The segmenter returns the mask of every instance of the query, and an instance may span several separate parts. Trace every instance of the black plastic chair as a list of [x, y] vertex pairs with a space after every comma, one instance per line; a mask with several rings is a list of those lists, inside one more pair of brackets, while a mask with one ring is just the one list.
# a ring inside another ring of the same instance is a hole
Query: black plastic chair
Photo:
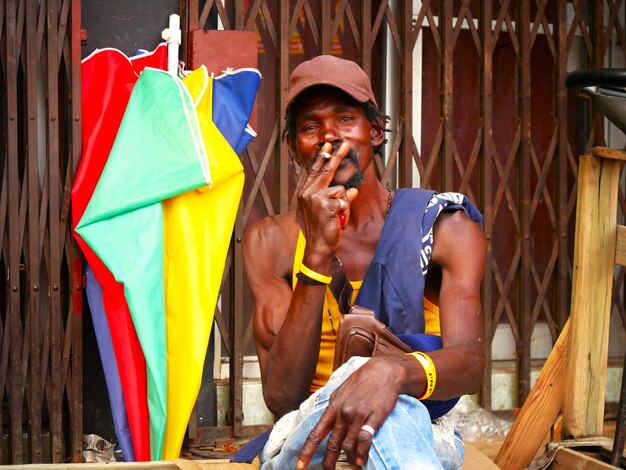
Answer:
[[623, 132], [626, 134], [626, 69], [591, 69], [589, 70], [579, 70], [569, 73], [566, 78], [566, 86], [572, 90], [581, 92], [591, 97], [594, 104], [605, 116]]

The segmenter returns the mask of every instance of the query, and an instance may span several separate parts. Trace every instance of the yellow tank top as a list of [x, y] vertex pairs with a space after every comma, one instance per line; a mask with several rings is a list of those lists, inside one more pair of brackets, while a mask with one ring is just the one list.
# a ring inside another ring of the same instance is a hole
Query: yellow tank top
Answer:
[[[324, 303], [321, 338], [319, 357], [315, 374], [310, 391], [312, 393], [326, 384], [332, 372], [336, 335], [342, 317], [336, 300], [327, 286]], [[424, 298], [425, 333], [440, 335], [439, 307]], [[297, 281], [296, 275], [302, 262], [306, 240], [300, 230], [295, 254], [292, 277], [292, 287], [295, 288]], [[353, 291], [351, 302], [353, 304], [364, 281], [360, 281], [350, 281]]]

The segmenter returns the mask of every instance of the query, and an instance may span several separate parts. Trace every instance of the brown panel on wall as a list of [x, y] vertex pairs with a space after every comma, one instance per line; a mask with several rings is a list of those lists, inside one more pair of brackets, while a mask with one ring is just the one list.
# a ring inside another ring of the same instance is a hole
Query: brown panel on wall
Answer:
[[[257, 46], [257, 35], [252, 31], [216, 30], [196, 30], [190, 32], [188, 36], [188, 54], [189, 68], [194, 69], [204, 64], [210, 73], [218, 75], [230, 68], [234, 69], [243, 68], [257, 68], [258, 61]], [[251, 127], [256, 128], [257, 123], [256, 116], [256, 104], [250, 120]]]
[[188, 55], [189, 67], [193, 69], [205, 64], [210, 73], [220, 74], [228, 68], [257, 67], [258, 60], [257, 41], [257, 35], [252, 31], [216, 30], [196, 30], [190, 32]]

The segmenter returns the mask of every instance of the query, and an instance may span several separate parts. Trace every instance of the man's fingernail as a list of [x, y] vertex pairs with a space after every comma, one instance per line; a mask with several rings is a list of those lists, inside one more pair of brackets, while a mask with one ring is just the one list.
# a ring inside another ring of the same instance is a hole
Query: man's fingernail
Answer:
[[302, 460], [298, 460], [296, 465], [296, 469], [299, 470], [304, 470], [304, 462]]

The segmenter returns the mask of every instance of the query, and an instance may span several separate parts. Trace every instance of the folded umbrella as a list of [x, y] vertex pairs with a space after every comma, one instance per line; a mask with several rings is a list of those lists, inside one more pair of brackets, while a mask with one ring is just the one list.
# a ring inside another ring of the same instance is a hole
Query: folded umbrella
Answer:
[[209, 168], [194, 104], [187, 90], [179, 79], [159, 70], [145, 69], [136, 83], [106, 165], [76, 230], [124, 287], [124, 292], [146, 362], [149, 417], [150, 423], [150, 455], [153, 460], [161, 459], [166, 407], [165, 309], [163, 262], [163, 225], [162, 200], [208, 185], [210, 181]]
[[[103, 364], [112, 365], [104, 368], [116, 433], [125, 461], [150, 460], [146, 375], [144, 358], [125, 299], [122, 285], [116, 282], [112, 274], [76, 232], [76, 239], [94, 274], [87, 277], [87, 295]], [[116, 49], [99, 49], [83, 60], [81, 67], [82, 79], [82, 144], [83, 152], [72, 190], [72, 222], [74, 229], [83, 214], [107, 160], [132, 90], [140, 72], [146, 67], [165, 68], [167, 64], [167, 52], [165, 44], [161, 44], [152, 52], [129, 58]], [[112, 350], [106, 346], [110, 340]]]

